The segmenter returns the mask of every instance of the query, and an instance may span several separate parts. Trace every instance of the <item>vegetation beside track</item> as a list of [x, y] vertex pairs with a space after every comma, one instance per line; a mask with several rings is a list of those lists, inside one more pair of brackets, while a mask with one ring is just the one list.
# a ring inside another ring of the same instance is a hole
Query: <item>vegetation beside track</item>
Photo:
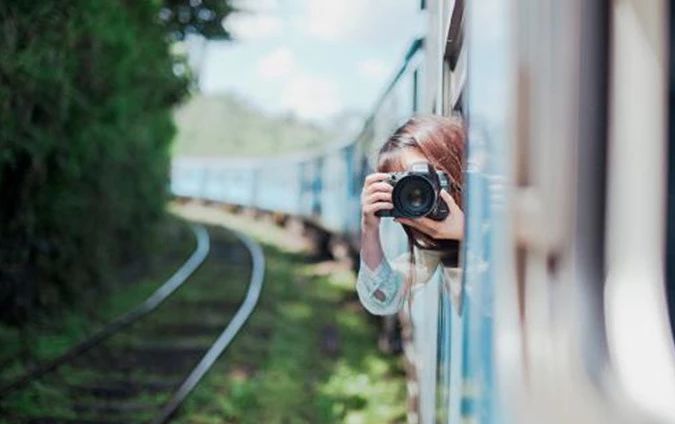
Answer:
[[[257, 308], [243, 329], [176, 416], [177, 423], [392, 423], [405, 421], [405, 389], [401, 358], [383, 354], [376, 349], [376, 320], [362, 309], [353, 291], [354, 275], [343, 263], [308, 261], [302, 239], [267, 222], [219, 212], [214, 208], [186, 206], [178, 209], [181, 214], [193, 219], [240, 229], [257, 238], [263, 244], [267, 264], [265, 282]], [[50, 420], [56, 417], [75, 419], [117, 419], [121, 422], [145, 422], [164, 404], [178, 381], [198, 359], [191, 351], [198, 348], [204, 350], [226, 324], [244, 297], [248, 277], [229, 264], [228, 248], [214, 250], [189, 282], [153, 314], [132, 327], [131, 331], [111, 338], [102, 351], [91, 355], [77, 366], [69, 365], [5, 399], [0, 407], [0, 424], [9, 416], [26, 416]], [[131, 292], [112, 296], [106, 303], [131, 306], [137, 300]], [[227, 231], [211, 228], [212, 247], [232, 239]], [[62, 337], [66, 333], [42, 334], [45, 339]], [[225, 306], [211, 305], [221, 299], [227, 299]]]
[[0, 321], [20, 326], [37, 311], [47, 308], [58, 309], [69, 305], [84, 289], [116, 282], [115, 270], [130, 258], [128, 254], [147, 253], [165, 205], [170, 143], [174, 132], [170, 111], [172, 105], [186, 93], [186, 80], [174, 76], [164, 28], [157, 23], [158, 2], [145, 0], [136, 2], [71, 0], [45, 0], [36, 2], [14, 1], [0, 3], [0, 131]]
[[81, 297], [79, 302], [71, 306], [56, 311], [48, 310], [33, 313], [30, 320], [21, 328], [0, 324], [0, 381], [5, 381], [23, 372], [32, 365], [55, 357], [102, 325], [141, 302], [185, 262], [196, 246], [195, 238], [187, 223], [174, 217], [169, 217], [160, 227], [162, 237], [153, 244], [153, 255], [140, 261], [130, 262], [125, 268], [124, 279], [96, 296], [88, 295]]
[[179, 212], [190, 218], [228, 225], [253, 235], [263, 244], [267, 264], [265, 282], [258, 306], [244, 328], [182, 409], [176, 422], [183, 423], [387, 423], [405, 421], [405, 392], [402, 359], [379, 352], [376, 346], [376, 320], [363, 310], [354, 292], [354, 276], [347, 266], [333, 262], [309, 263], [301, 240], [267, 222], [233, 215], [200, 206], [178, 207]]
[[174, 43], [195, 32], [209, 38], [230, 38], [221, 22], [234, 10], [231, 0], [137, 0], [131, 1], [41, 0], [37, 1], [0, 1], [0, 228], [0, 322], [21, 326], [38, 310], [67, 308], [86, 289], [116, 282], [119, 276], [114, 272], [133, 255], [149, 254], [166, 206], [171, 142], [175, 132], [171, 110], [188, 95], [189, 72], [185, 59], [170, 53], [182, 51]]
[[[150, 421], [167, 401], [175, 389], [206, 352], [215, 338], [226, 326], [241, 302], [247, 289], [249, 266], [248, 252], [230, 231], [212, 227], [209, 231], [211, 240], [210, 252], [205, 261], [183, 285], [154, 311], [67, 364], [0, 400], [0, 423], [46, 422], [53, 423], [76, 422], [106, 422], [137, 423]], [[119, 295], [116, 304], [129, 302], [130, 298]], [[141, 298], [125, 307], [132, 308]]]

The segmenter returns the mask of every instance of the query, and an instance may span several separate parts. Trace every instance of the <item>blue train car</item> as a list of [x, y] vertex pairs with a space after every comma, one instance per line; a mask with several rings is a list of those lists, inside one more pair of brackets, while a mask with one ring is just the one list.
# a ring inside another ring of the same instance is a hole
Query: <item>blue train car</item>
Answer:
[[256, 164], [256, 182], [254, 193], [256, 201], [254, 205], [257, 208], [268, 211], [276, 211], [288, 214], [296, 215], [300, 213], [300, 205], [298, 201], [301, 192], [300, 169], [298, 165], [299, 159], [292, 157], [285, 160], [275, 159], [261, 161]]
[[353, 193], [350, 186], [352, 175], [352, 157], [350, 153], [353, 145], [337, 146], [323, 155], [319, 169], [322, 186], [319, 195], [319, 202], [321, 206], [321, 214], [320, 223], [327, 229], [338, 234], [345, 234], [349, 228], [350, 222], [353, 218], [353, 211], [348, 206]]

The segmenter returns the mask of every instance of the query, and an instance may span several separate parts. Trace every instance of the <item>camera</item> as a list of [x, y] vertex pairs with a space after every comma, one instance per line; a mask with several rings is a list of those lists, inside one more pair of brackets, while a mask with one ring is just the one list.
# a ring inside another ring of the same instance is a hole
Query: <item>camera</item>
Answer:
[[444, 172], [438, 171], [429, 163], [421, 162], [412, 164], [407, 171], [390, 173], [386, 182], [393, 186], [392, 197], [393, 209], [376, 211], [376, 216], [383, 217], [393, 217], [416, 218], [425, 216], [431, 219], [439, 221], [444, 220], [449, 214], [448, 204], [440, 196], [440, 190], [449, 188], [449, 176]]

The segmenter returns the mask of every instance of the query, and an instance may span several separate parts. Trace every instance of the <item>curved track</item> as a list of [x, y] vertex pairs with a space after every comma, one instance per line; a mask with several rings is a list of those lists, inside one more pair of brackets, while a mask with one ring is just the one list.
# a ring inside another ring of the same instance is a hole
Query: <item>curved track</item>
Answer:
[[[34, 381], [41, 387], [45, 379], [52, 378], [51, 384], [65, 393], [68, 412], [64, 415], [39, 414], [28, 417], [9, 415], [10, 422], [55, 423], [167, 422], [231, 342], [255, 308], [262, 288], [265, 262], [261, 247], [249, 237], [232, 230], [218, 230], [222, 235], [213, 242], [204, 227], [196, 225], [192, 227], [198, 241], [196, 250], [174, 275], [141, 304], [113, 321], [84, 341], [57, 358], [34, 369], [0, 389], [0, 400], [29, 385], [35, 390]], [[164, 307], [151, 314], [185, 283], [205, 261], [209, 264], [200, 278], [179, 291]], [[240, 304], [232, 301], [243, 287], [246, 291]], [[228, 320], [224, 321], [235, 308], [237, 312]], [[72, 375], [88, 375], [79, 380]], [[248, 280], [243, 277], [250, 273]]]
[[252, 269], [249, 286], [245, 299], [230, 322], [198, 364], [180, 386], [171, 399], [162, 410], [160, 414], [153, 420], [153, 424], [161, 424], [166, 423], [215, 362], [231, 342], [253, 311], [257, 303], [262, 287], [264, 276], [265, 261], [263, 251], [259, 244], [245, 234], [233, 231], [250, 252], [252, 263]]

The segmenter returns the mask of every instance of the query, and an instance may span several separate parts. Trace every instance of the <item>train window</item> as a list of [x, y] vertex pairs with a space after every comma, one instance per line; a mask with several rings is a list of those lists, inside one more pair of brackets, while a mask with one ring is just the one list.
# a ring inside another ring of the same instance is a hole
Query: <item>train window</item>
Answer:
[[457, 0], [454, 5], [449, 24], [443, 57], [442, 68], [442, 104], [441, 111], [444, 115], [457, 114], [461, 114], [462, 110], [462, 96], [466, 84], [467, 64], [466, 49], [463, 48], [464, 34], [464, 0]]
[[453, 114], [456, 114], [462, 116], [464, 115], [465, 105], [465, 99], [464, 92], [461, 92], [459, 96], [457, 101], [453, 107]]
[[459, 59], [462, 48], [464, 33], [464, 0], [456, 0], [451, 18], [449, 31], [446, 43], [445, 56], [445, 61], [449, 66], [451, 70], [455, 69]]

